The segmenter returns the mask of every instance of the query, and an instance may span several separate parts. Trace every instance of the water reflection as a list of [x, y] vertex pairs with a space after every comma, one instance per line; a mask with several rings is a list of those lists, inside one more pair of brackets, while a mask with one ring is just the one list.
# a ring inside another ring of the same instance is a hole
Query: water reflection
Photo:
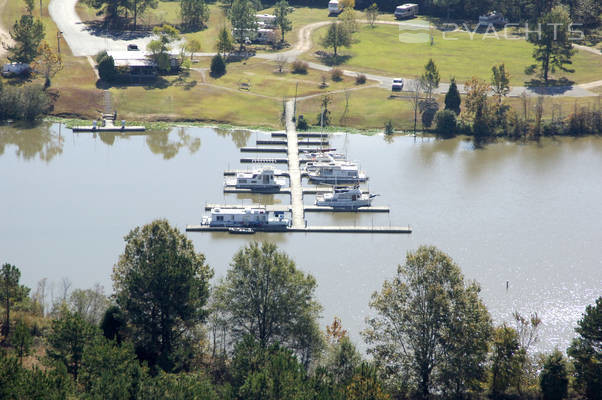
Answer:
[[187, 133], [184, 127], [176, 128], [177, 139], [171, 141], [170, 136], [174, 136], [160, 133], [152, 133], [147, 136], [146, 142], [149, 148], [154, 154], [162, 155], [165, 160], [175, 157], [182, 148], [188, 149], [189, 153], [193, 154], [197, 152], [201, 146], [201, 142], [200, 138], [192, 137]]
[[17, 147], [15, 153], [17, 156], [26, 160], [31, 160], [37, 157], [42, 160], [48, 163], [63, 151], [64, 138], [62, 135], [60, 124], [56, 129], [52, 129], [50, 124], [42, 123], [31, 126], [21, 125], [0, 126], [0, 156], [4, 154], [6, 148], [12, 145]]
[[222, 137], [230, 137], [237, 148], [246, 147], [251, 136], [251, 132], [247, 130], [217, 128], [216, 128], [215, 127], [215, 132]]

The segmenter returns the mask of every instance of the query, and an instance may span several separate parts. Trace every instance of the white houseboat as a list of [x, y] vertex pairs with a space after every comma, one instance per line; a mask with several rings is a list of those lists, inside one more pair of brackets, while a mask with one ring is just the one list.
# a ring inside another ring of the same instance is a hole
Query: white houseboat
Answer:
[[316, 163], [307, 168], [306, 169], [310, 180], [316, 183], [332, 184], [335, 185], [339, 184], [363, 182], [367, 180], [366, 174], [358, 169], [358, 167], [355, 163], [340, 161], [332, 161], [328, 163]]
[[371, 205], [372, 198], [376, 196], [368, 193], [362, 193], [358, 185], [351, 187], [334, 187], [331, 192], [316, 196], [315, 204], [318, 206], [325, 206], [332, 207], [336, 210], [356, 210], [361, 207], [367, 207]]
[[212, 208], [209, 216], [203, 216], [201, 225], [213, 227], [236, 228], [250, 228], [255, 230], [272, 231], [285, 231], [290, 224], [290, 220], [284, 216], [284, 212], [273, 212], [273, 218], [264, 206], [250, 206], [248, 207]]
[[239, 189], [249, 189], [261, 193], [271, 193], [278, 192], [282, 186], [286, 185], [286, 179], [276, 177], [274, 169], [267, 167], [248, 172], [238, 172], [235, 178], [230, 178], [225, 180], [225, 186], [233, 186]]

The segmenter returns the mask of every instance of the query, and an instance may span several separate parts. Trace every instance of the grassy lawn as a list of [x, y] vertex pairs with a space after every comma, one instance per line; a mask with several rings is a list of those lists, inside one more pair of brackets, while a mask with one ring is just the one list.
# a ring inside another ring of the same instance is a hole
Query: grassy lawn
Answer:
[[[377, 88], [369, 88], [361, 90], [352, 91], [349, 100], [349, 104], [346, 117], [344, 116], [345, 104], [345, 95], [341, 93], [332, 95], [332, 103], [330, 107], [332, 125], [357, 129], [383, 129], [386, 122], [391, 119], [395, 129], [409, 129], [413, 127], [413, 109], [410, 101], [399, 98], [391, 98], [389, 91]], [[301, 101], [297, 105], [298, 113], [303, 115], [310, 124], [319, 125], [318, 118], [321, 108], [321, 98], [317, 97]]]
[[[249, 83], [251, 92], [280, 99], [284, 97], [294, 97], [298, 82], [298, 89], [297, 93], [299, 97], [356, 87], [355, 78], [346, 76], [340, 81], [336, 82], [332, 80], [330, 74], [325, 72], [309, 69], [307, 74], [294, 74], [290, 72], [290, 64], [285, 66], [282, 73], [278, 73], [278, 67], [274, 62], [257, 59], [250, 59], [245, 63], [239, 62], [227, 64], [227, 74], [217, 79], [206, 76], [207, 82], [213, 84], [239, 90], [241, 83]], [[319, 88], [323, 76], [324, 76], [329, 87]], [[376, 82], [368, 81], [363, 85], [367, 86]]]
[[117, 86], [110, 89], [116, 109], [127, 119], [149, 121], [153, 120], [176, 121], [182, 120], [227, 123], [248, 126], [260, 126], [272, 128], [279, 128], [282, 105], [280, 101], [252, 95], [234, 90], [227, 91], [202, 84], [203, 78], [199, 72], [191, 71], [190, 77], [178, 82], [177, 77], [169, 77], [165, 85], [135, 86]]
[[[498, 40], [478, 34], [471, 41], [468, 33], [456, 32], [446, 34], [446, 38], [454, 40], [444, 40], [440, 31], [435, 31], [433, 47], [428, 43], [402, 43], [399, 39], [400, 34], [424, 34], [428, 39], [428, 32], [420, 31], [402, 31], [397, 26], [385, 25], [376, 25], [374, 29], [364, 24], [355, 36], [358, 42], [352, 45], [350, 49], [343, 49], [341, 53], [350, 57], [345, 63], [345, 67], [361, 69], [370, 72], [408, 77], [416, 77], [420, 75], [429, 58], [433, 58], [439, 68], [442, 81], [447, 83], [452, 75], [461, 82], [469, 79], [473, 76], [489, 80], [491, 75], [491, 65], [504, 62], [511, 75], [511, 84], [520, 85], [532, 78], [524, 74], [525, 67], [533, 63], [531, 45], [523, 40], [506, 40], [503, 36]], [[579, 50], [573, 58], [573, 67], [576, 73], [566, 73], [558, 74], [579, 83], [597, 80], [602, 74], [602, 57]], [[312, 38], [314, 45], [311, 53], [304, 55], [309, 59], [316, 60], [315, 51], [324, 49], [316, 43], [325, 35], [326, 27], [315, 30]]]

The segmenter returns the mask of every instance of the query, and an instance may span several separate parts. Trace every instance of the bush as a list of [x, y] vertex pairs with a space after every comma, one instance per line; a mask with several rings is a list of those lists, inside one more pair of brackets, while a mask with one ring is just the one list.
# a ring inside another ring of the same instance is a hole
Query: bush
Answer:
[[297, 60], [293, 62], [292, 67], [292, 72], [296, 74], [307, 74], [309, 66], [307, 62], [305, 62]]
[[225, 74], [226, 72], [226, 65], [223, 58], [220, 54], [218, 54], [212, 58], [210, 69], [210, 75], [215, 78], [219, 77]]
[[568, 391], [568, 374], [566, 366], [566, 362], [561, 352], [557, 348], [554, 352], [546, 357], [544, 362], [543, 369], [540, 374], [540, 386], [543, 397], [544, 400], [561, 400], [567, 397]]
[[438, 110], [439, 106], [437, 102], [433, 99], [427, 99], [420, 103], [421, 119], [422, 125], [427, 128], [431, 127], [434, 117]]
[[449, 109], [444, 109], [446, 110], [438, 111], [435, 115], [436, 132], [441, 136], [449, 138], [454, 136], [456, 132], [457, 123], [456, 116], [455, 112]]
[[98, 64], [98, 70], [100, 78], [105, 81], [110, 82], [114, 80], [116, 76], [116, 71], [115, 67], [114, 60], [111, 56], [106, 56], [102, 58]]
[[108, 56], [108, 54], [106, 50], [102, 50], [96, 54], [95, 59], [96, 63], [99, 64], [101, 60]]
[[385, 135], [392, 135], [394, 132], [394, 128], [391, 120], [390, 120], [386, 122], [384, 131]]
[[296, 128], [299, 130], [300, 130], [304, 131], [308, 129], [308, 124], [303, 115], [300, 115], [298, 119]]
[[52, 103], [48, 95], [43, 89], [42, 85], [28, 85], [21, 87], [6, 87], [0, 94], [0, 120], [7, 120], [7, 119], [32, 121], [50, 110]]
[[367, 80], [366, 75], [364, 74], [357, 74], [356, 79], [356, 84], [365, 84]]
[[331, 70], [331, 79], [334, 81], [341, 81], [343, 78], [343, 71], [340, 69], [336, 68]]

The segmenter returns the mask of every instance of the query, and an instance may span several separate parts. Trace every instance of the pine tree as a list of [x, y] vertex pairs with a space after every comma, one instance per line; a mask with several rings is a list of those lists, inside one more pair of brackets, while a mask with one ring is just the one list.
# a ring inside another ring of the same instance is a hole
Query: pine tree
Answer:
[[10, 33], [11, 37], [16, 44], [7, 48], [9, 54], [8, 59], [13, 62], [24, 63], [29, 63], [33, 61], [38, 54], [38, 47], [45, 36], [44, 27], [40, 20], [34, 20], [33, 16], [29, 15], [22, 15], [20, 20], [16, 21]]
[[276, 3], [275, 7], [276, 25], [279, 27], [282, 37], [281, 39], [283, 43], [285, 39], [285, 33], [292, 30], [292, 21], [287, 17], [290, 12], [289, 3], [285, 0], [281, 0], [280, 2]]
[[450, 86], [444, 100], [445, 105], [445, 109], [453, 111], [457, 115], [459, 115], [461, 110], [460, 108], [461, 102], [461, 97], [456, 84], [455, 78], [452, 78]]
[[566, 66], [572, 64], [571, 57], [575, 54], [570, 37], [570, 26], [572, 22], [570, 18], [568, 10], [562, 6], [556, 6], [539, 20], [541, 27], [541, 33], [532, 31], [528, 37], [528, 41], [534, 44], [533, 58], [540, 63], [541, 69], [541, 77], [547, 82], [549, 78], [549, 72], [554, 72], [558, 69], [567, 72], [574, 72]]

